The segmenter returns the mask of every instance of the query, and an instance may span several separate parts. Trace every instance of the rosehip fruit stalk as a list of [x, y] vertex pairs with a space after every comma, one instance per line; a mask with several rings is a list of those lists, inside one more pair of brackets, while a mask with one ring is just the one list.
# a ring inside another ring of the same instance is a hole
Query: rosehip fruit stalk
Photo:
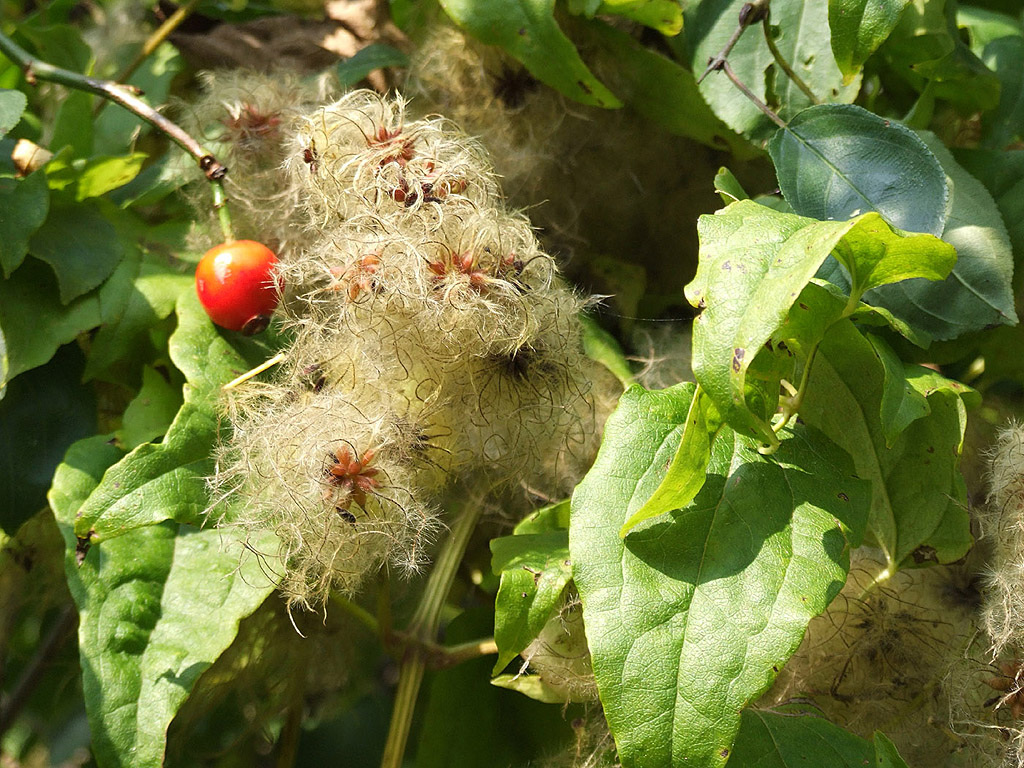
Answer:
[[278, 303], [281, 294], [272, 273], [278, 260], [275, 254], [263, 244], [249, 240], [237, 240], [217, 245], [206, 252], [198, 264], [196, 272], [196, 287], [200, 302], [213, 322], [221, 327], [242, 332], [247, 335], [259, 333], [267, 327], [271, 315]]

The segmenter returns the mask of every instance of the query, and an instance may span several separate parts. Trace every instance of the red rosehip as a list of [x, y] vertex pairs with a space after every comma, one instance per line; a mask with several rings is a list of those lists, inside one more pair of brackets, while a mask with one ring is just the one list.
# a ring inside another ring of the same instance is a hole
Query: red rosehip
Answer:
[[279, 292], [274, 280], [273, 269], [278, 260], [275, 254], [263, 244], [249, 240], [238, 240], [218, 245], [206, 252], [198, 264], [196, 272], [196, 288], [200, 302], [213, 322], [222, 327], [250, 335], [261, 332], [269, 323], [270, 316], [279, 301]]

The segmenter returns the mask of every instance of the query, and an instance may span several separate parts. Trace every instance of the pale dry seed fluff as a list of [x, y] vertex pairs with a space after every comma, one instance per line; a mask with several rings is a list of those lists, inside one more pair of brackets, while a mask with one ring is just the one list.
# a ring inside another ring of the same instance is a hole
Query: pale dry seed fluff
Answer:
[[1007, 649], [1016, 654], [1024, 653], [1024, 425], [1013, 423], [1000, 432], [989, 456], [989, 493], [986, 508], [981, 517], [983, 539], [988, 542], [992, 550], [985, 579], [983, 613], [983, 624], [992, 642], [993, 658], [1000, 657]]

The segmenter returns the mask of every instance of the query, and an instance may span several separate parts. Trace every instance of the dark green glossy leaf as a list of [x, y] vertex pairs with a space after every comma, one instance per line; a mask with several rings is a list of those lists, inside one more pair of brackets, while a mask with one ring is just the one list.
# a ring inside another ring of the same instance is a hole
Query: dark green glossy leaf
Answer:
[[59, 301], [56, 281], [52, 272], [46, 265], [34, 258], [29, 258], [11, 277], [0, 282], [0, 330], [3, 334], [6, 348], [3, 367], [6, 371], [3, 385], [23, 372], [48, 362], [60, 346], [73, 340], [79, 334], [96, 326], [100, 321], [100, 308], [95, 292], [85, 295], [65, 305]]
[[499, 672], [534, 640], [559, 605], [562, 594], [572, 575], [568, 546], [568, 530], [556, 530], [543, 533], [518, 534], [491, 540], [492, 570], [502, 578], [496, 599], [494, 636], [498, 649], [498, 657], [492, 673]]
[[[696, 392], [692, 397], [686, 420], [680, 427], [681, 434], [669, 433], [674, 439], [679, 439], [679, 446], [660, 484], [648, 500], [623, 524], [620, 535], [625, 536], [630, 530], [643, 521], [686, 506], [697, 494], [705, 482], [705, 472], [710, 460], [712, 443], [723, 424], [718, 411], [710, 397], [698, 386]], [[679, 392], [678, 397], [686, 397], [685, 392]]]
[[[962, 397], [969, 391], [964, 385], [937, 377], [948, 384], [940, 386], [938, 380], [927, 379], [912, 387], [927, 398], [928, 414], [913, 421], [898, 434], [888, 448], [881, 418], [885, 392], [898, 386], [877, 356], [876, 347], [848, 322], [836, 323], [822, 341], [815, 358], [799, 416], [821, 430], [853, 456], [858, 476], [871, 481], [873, 494], [869, 525], [875, 543], [884, 551], [891, 565], [896, 566], [922, 545], [940, 528], [957, 481], [957, 464], [967, 414]], [[955, 544], [944, 549], [942, 561], [947, 563], [950, 550], [960, 550], [954, 560], [963, 555], [971, 542], [969, 527], [965, 526], [957, 534], [943, 534]]]
[[50, 363], [28, 372], [11, 383], [0, 403], [0, 530], [12, 535], [22, 523], [46, 505], [46, 496], [54, 471], [71, 443], [96, 431], [96, 400], [92, 391], [79, 385], [84, 361], [77, 347], [69, 345], [59, 350]]
[[995, 40], [986, 46], [982, 60], [998, 76], [1001, 86], [999, 102], [995, 109], [982, 116], [983, 133], [981, 146], [1001, 149], [1024, 135], [1024, 36], [1019, 35]]
[[124, 254], [124, 246], [115, 228], [94, 204], [62, 204], [52, 204], [46, 221], [30, 238], [30, 250], [33, 255], [49, 264], [56, 274], [62, 303], [66, 304], [100, 285], [114, 271]]
[[768, 145], [780, 186], [786, 199], [798, 214], [822, 220], [843, 220], [872, 211], [880, 213], [892, 226], [905, 231], [941, 235], [946, 222], [946, 207], [949, 191], [942, 165], [919, 137], [900, 123], [882, 118], [854, 105], [822, 105], [809, 108], [795, 116], [786, 128], [778, 131]]
[[21, 119], [27, 105], [27, 97], [20, 91], [5, 89], [0, 89], [0, 138], [6, 135]]
[[405, 53], [391, 46], [380, 43], [374, 43], [361, 49], [354, 55], [336, 65], [335, 71], [342, 88], [351, 88], [369, 75], [374, 70], [391, 67], [408, 67], [409, 59]]
[[0, 178], [0, 264], [4, 277], [9, 277], [13, 271], [19, 267], [28, 251], [30, 238], [46, 219], [49, 208], [49, 194], [45, 173], [35, 172], [23, 179]]
[[927, 332], [937, 340], [945, 340], [998, 324], [1014, 324], [1017, 320], [1011, 287], [1013, 268], [1012, 247], [998, 208], [982, 184], [961, 168], [937, 138], [927, 133], [925, 139], [947, 174], [951, 191], [948, 219], [941, 238], [956, 248], [957, 261], [949, 277], [939, 283], [914, 280], [876, 289], [865, 295], [865, 301], [885, 307], [904, 321]]
[[[140, 529], [90, 552], [80, 566], [76, 561], [75, 513], [122, 454], [101, 435], [74, 444], [56, 473], [49, 497], [66, 543], [65, 573], [80, 614], [79, 637], [83, 682], [92, 735], [92, 750], [99, 767], [159, 768], [163, 763], [167, 727], [198, 678], [235, 638], [239, 621], [258, 607], [274, 587], [267, 574], [273, 573], [235, 535], [212, 528], [202, 530], [167, 523]], [[254, 542], [253, 551], [271, 551], [272, 541]]]
[[500, 46], [523, 64], [534, 77], [579, 102], [600, 107], [611, 108], [622, 107], [622, 102], [596, 79], [583, 62], [572, 43], [560, 29], [554, 17], [555, 0], [493, 0], [483, 3], [472, 0], [441, 0], [441, 4], [447, 14], [461, 27], [485, 44]]
[[748, 710], [742, 713], [742, 723], [729, 764], [730, 768], [825, 768], [862, 768], [869, 766], [892, 768], [906, 768], [891, 742], [878, 732], [873, 743], [853, 734], [819, 716], [804, 714]]
[[[819, 221], [772, 210], [753, 201], [740, 201], [711, 216], [702, 216], [698, 223], [701, 245], [697, 275], [686, 289], [687, 300], [703, 310], [693, 325], [693, 365], [697, 380], [713, 399], [724, 420], [734, 428], [770, 443], [774, 441], [768, 422], [776, 410], [779, 380], [784, 373], [761, 370], [747, 376], [766, 343], [798, 339], [803, 320], [790, 320], [790, 309], [832, 251], [856, 276], [856, 292], [884, 282], [922, 274], [933, 279], [947, 274], [954, 257], [953, 248], [928, 235], [906, 235], [888, 227], [875, 212], [847, 221]], [[814, 334], [820, 336], [826, 328], [814, 317]], [[852, 300], [848, 312], [854, 312], [858, 304]]]
[[825, 608], [846, 580], [848, 540], [856, 545], [863, 529], [870, 492], [863, 481], [852, 478], [850, 460], [820, 433], [800, 427], [794, 432], [784, 431], [779, 448], [771, 458], [758, 453], [758, 443], [723, 428], [714, 443], [706, 482], [693, 502], [667, 519], [646, 521], [623, 540], [618, 534], [622, 524], [655, 490], [679, 443], [671, 437], [687, 419], [694, 384], [683, 384], [668, 390], [649, 392], [637, 386], [629, 388], [608, 423], [596, 465], [576, 490], [572, 503], [570, 550], [601, 698], [624, 768], [667, 768], [680, 765], [724, 766], [740, 723], [740, 710], [768, 687], [778, 670], [799, 644], [810, 619]]
[[[828, 4], [820, 0], [773, 0], [771, 7], [771, 24], [777, 47], [819, 99], [828, 102], [853, 102], [859, 90], [859, 78], [847, 86], [833, 55], [828, 28]], [[743, 34], [727, 59], [737, 76], [760, 99], [787, 120], [812, 102], [780, 69], [765, 41], [761, 25], [754, 25]], [[736, 30], [740, 11], [746, 0], [705, 0], [699, 3], [688, 3], [684, 12], [687, 63], [693, 72], [702, 73], [710, 59], [719, 53]], [[727, 125], [749, 137], [765, 140], [777, 127], [720, 72], [709, 73], [699, 88], [713, 110]]]
[[75, 534], [94, 543], [120, 536], [136, 528], [168, 520], [199, 525], [208, 502], [205, 480], [214, 470], [211, 452], [219, 433], [221, 419], [217, 405], [220, 386], [249, 368], [243, 357], [220, 336], [202, 309], [194, 292], [185, 290], [178, 299], [177, 309], [179, 325], [169, 341], [172, 361], [187, 376], [184, 403], [160, 444], [141, 444], [107, 473], [102, 482], [81, 508], [75, 521]]
[[860, 71], [864, 63], [894, 29], [909, 0], [828, 0], [832, 49], [838, 66], [848, 81]]

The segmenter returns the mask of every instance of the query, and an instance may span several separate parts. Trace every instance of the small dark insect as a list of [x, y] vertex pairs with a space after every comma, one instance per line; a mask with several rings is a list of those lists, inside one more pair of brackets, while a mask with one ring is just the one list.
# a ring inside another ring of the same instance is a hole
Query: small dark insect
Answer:
[[313, 147], [308, 147], [303, 150], [303, 161], [308, 164], [310, 168], [310, 173], [315, 174], [318, 168], [318, 160], [317, 155]]

